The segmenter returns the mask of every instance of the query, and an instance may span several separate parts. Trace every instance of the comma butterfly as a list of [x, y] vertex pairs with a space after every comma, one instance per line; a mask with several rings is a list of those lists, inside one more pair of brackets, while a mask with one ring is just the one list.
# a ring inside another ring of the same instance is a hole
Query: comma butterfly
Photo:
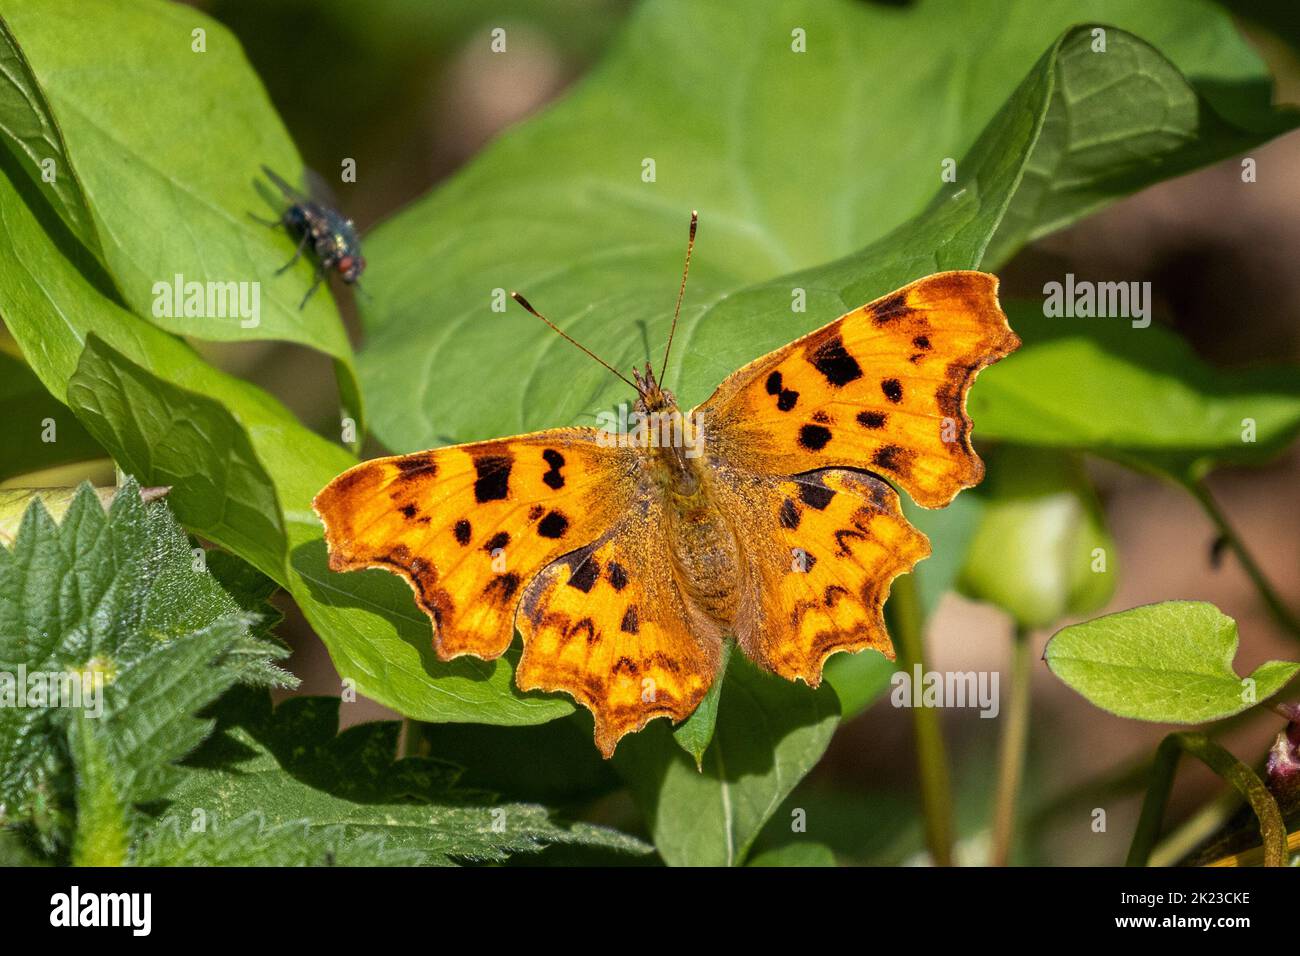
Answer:
[[[948, 271], [919, 279], [739, 369], [687, 417], [648, 366], [634, 373], [636, 431], [621, 435], [590, 427], [566, 427], [363, 462], [335, 478], [315, 498], [335, 572], [382, 566], [405, 577], [433, 624], [434, 648], [443, 661], [467, 654], [490, 660], [506, 652], [518, 627], [525, 645], [515, 676], [521, 690], [566, 691], [595, 715], [595, 743], [607, 758], [621, 738], [663, 715], [679, 722], [697, 707], [717, 675], [727, 637], [762, 668], [816, 687], [829, 655], [872, 648], [894, 658], [881, 611], [893, 579], [930, 553], [928, 539], [904, 519], [891, 480], [925, 508], [941, 507], [982, 478], [984, 466], [971, 447], [965, 396], [978, 371], [1020, 345], [997, 301], [997, 278], [977, 271]], [[694, 214], [673, 330], [680, 310], [697, 225]], [[517, 294], [520, 304], [552, 326]]]

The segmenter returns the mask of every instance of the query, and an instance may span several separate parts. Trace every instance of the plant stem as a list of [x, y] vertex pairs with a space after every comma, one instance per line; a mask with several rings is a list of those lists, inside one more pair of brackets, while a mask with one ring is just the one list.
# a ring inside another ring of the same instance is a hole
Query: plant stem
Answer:
[[[953, 835], [951, 784], [939, 715], [936, 709], [922, 706], [911, 708], [917, 752], [926, 841], [933, 863], [939, 866], [951, 866]], [[925, 673], [922, 627], [923, 616], [914, 576], [909, 574], [894, 580], [889, 604], [901, 666], [910, 674], [918, 663]]]
[[1277, 803], [1256, 773], [1203, 733], [1180, 732], [1168, 735], [1158, 747], [1153, 765], [1151, 782], [1132, 841], [1126, 866], [1147, 866], [1158, 839], [1165, 809], [1180, 757], [1185, 752], [1196, 757], [1233, 787], [1249, 802], [1259, 821], [1264, 853], [1264, 866], [1284, 866], [1287, 856], [1287, 832]]
[[1235, 553], [1245, 572], [1251, 579], [1275, 621], [1294, 638], [1300, 639], [1300, 621], [1283, 602], [1217, 504], [1203, 478], [1186, 482], [1186, 487], [1197, 500], [1215, 525], [1223, 539]]
[[1018, 624], [1015, 630], [1012, 647], [1010, 708], [1000, 744], [998, 780], [993, 822], [993, 846], [990, 864], [996, 866], [1006, 866], [1010, 859], [1015, 830], [1016, 803], [1024, 767], [1028, 740], [1032, 670], [1032, 649], [1029, 631]]

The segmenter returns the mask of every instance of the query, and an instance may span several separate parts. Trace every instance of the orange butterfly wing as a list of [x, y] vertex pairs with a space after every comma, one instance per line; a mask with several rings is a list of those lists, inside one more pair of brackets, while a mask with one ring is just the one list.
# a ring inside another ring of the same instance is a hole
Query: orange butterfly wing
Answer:
[[971, 270], [933, 274], [858, 309], [735, 372], [697, 411], [706, 415], [713, 448], [720, 457], [764, 474], [786, 475], [833, 466], [867, 469], [898, 483], [922, 507], [946, 506], [958, 491], [981, 481], [984, 467], [969, 443], [971, 424], [965, 410], [965, 395], [979, 370], [1015, 350], [1020, 345], [997, 302], [997, 277]]
[[881, 612], [892, 580], [930, 553], [928, 540], [901, 515], [898, 496], [877, 474], [898, 482], [918, 504], [938, 508], [983, 476], [983, 466], [970, 445], [965, 398], [978, 370], [1014, 350], [1019, 344], [996, 300], [997, 278], [978, 272], [947, 272], [924, 278], [851, 313], [738, 370], [700, 408], [711, 462], [720, 479], [715, 494], [724, 513], [744, 516], [732, 526], [746, 556], [734, 637], [751, 658], [780, 675], [818, 685], [825, 660], [835, 652], [873, 648], [894, 657]]
[[594, 713], [596, 746], [609, 758], [620, 738], [662, 715], [678, 722], [693, 712], [717, 676], [724, 636], [716, 625], [693, 610], [683, 598], [673, 574], [662, 504], [656, 496], [647, 494], [607, 536], [547, 567], [526, 590], [517, 623], [524, 638], [524, 650], [516, 675], [521, 690], [566, 691]]
[[382, 567], [401, 574], [411, 585], [418, 603], [434, 621], [434, 647], [443, 661], [468, 653], [489, 660], [503, 654], [513, 640], [515, 611], [526, 585], [542, 568], [564, 554], [597, 539], [627, 513], [637, 494], [638, 461], [630, 450], [600, 445], [594, 429], [567, 428], [363, 462], [335, 478], [315, 498], [312, 505], [324, 523], [332, 571]]

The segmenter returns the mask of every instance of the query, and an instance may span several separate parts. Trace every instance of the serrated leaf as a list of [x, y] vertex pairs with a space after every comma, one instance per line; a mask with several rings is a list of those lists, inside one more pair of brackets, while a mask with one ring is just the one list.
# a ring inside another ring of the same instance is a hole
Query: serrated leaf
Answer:
[[[77, 746], [94, 768], [87, 767], [81, 777], [96, 807], [110, 807], [109, 793], [124, 806], [156, 798], [166, 786], [171, 765], [202, 739], [208, 724], [191, 716], [237, 680], [285, 684], [293, 680], [268, 660], [288, 653], [256, 637], [250, 619], [205, 572], [195, 569], [190, 544], [162, 503], [146, 504], [131, 480], [115, 496], [107, 513], [90, 486], [83, 484], [59, 525], [36, 500], [27, 511], [12, 549], [0, 548], [0, 728], [0, 800], [7, 823], [39, 823], [49, 850], [65, 842], [71, 820], [76, 747], [70, 755], [68, 733], [78, 733]], [[31, 699], [36, 680], [46, 687], [59, 680], [59, 701]], [[90, 728], [71, 732], [71, 725], [90, 716]]]
[[1112, 614], [1062, 629], [1048, 643], [1044, 657], [1053, 673], [1095, 705], [1120, 716], [1149, 721], [1192, 724], [1221, 719], [1243, 711], [1277, 693], [1300, 669], [1300, 664], [1282, 661], [1265, 662], [1246, 678], [1238, 677], [1232, 665], [1238, 643], [1237, 624], [1209, 603], [1172, 600]]
[[183, 782], [173, 790], [161, 827], [188, 826], [193, 819], [231, 823], [256, 810], [270, 826], [302, 825], [311, 834], [341, 826], [345, 843], [380, 839], [385, 850], [407, 851], [426, 864], [501, 861], [513, 854], [534, 852], [552, 844], [579, 844], [643, 853], [650, 849], [630, 836], [587, 824], [562, 825], [552, 820], [544, 806], [503, 801], [488, 793], [459, 787], [460, 768], [425, 756], [394, 759], [399, 729], [397, 722], [367, 723], [338, 733], [339, 699], [322, 697], [292, 698], [272, 710], [268, 695], [245, 692], [229, 696], [217, 710], [221, 729], [189, 762]]
[[833, 690], [826, 684], [815, 691], [758, 670], [743, 654], [733, 654], [722, 692], [713, 738], [704, 756], [702, 770], [674, 740], [668, 723], [654, 720], [644, 731], [623, 740], [614, 758], [616, 768], [625, 777], [648, 822], [657, 850], [670, 865], [740, 866], [755, 838], [782, 800], [821, 757], [840, 720], [839, 706]]

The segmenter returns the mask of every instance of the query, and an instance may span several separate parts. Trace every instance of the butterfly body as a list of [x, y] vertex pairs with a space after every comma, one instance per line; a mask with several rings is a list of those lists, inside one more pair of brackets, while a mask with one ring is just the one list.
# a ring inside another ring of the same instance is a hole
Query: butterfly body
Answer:
[[593, 712], [597, 744], [608, 757], [622, 736], [663, 715], [679, 722], [693, 711], [716, 678], [727, 638], [766, 671], [816, 686], [831, 654], [872, 649], [894, 656], [881, 613], [892, 579], [929, 554], [929, 542], [904, 519], [893, 481], [924, 507], [940, 507], [983, 476], [971, 444], [964, 397], [978, 370], [1019, 346], [996, 301], [996, 278], [976, 271], [932, 275], [857, 309], [732, 373], [705, 403], [685, 414], [649, 370], [635, 373], [637, 428], [617, 437], [605, 429], [563, 428], [366, 462], [335, 478], [312, 503], [324, 521], [332, 570], [384, 567], [405, 577], [434, 623], [434, 647], [444, 660], [466, 653], [489, 659], [506, 652], [517, 629], [524, 641], [515, 679], [523, 690], [564, 691]]

